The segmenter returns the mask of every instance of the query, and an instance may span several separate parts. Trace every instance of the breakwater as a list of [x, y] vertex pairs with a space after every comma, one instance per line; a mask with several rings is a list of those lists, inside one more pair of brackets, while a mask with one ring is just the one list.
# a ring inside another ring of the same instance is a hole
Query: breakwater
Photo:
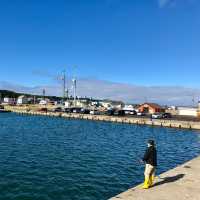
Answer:
[[96, 115], [87, 114], [71, 113], [48, 112], [28, 111], [16, 109], [11, 109], [11, 111], [17, 113], [21, 114], [36, 115], [40, 115], [56, 117], [60, 117], [78, 119], [92, 120], [99, 121], [104, 121], [122, 123], [134, 124], [143, 125], [157, 126], [166, 127], [176, 128], [193, 129], [200, 130], [200, 122], [196, 121], [183, 121], [171, 119], [152, 119], [148, 118], [130, 117], [125, 116], [121, 117], [117, 116]]

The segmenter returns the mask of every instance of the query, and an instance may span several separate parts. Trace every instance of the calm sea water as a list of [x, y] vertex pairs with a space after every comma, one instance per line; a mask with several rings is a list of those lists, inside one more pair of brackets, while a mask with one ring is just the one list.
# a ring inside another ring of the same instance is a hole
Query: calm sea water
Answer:
[[198, 131], [171, 129], [165, 128], [154, 128], [147, 126], [140, 126], [123, 124], [78, 120], [70, 120], [59, 118], [55, 118], [35, 116], [23, 116], [12, 114], [0, 114], [0, 199], [5, 200], [101, 200], [105, 200], [143, 181], [143, 166], [139, 164], [138, 160], [143, 154], [146, 146], [145, 142], [150, 138], [156, 139], [158, 151], [158, 173], [163, 172], [200, 154], [200, 135]]

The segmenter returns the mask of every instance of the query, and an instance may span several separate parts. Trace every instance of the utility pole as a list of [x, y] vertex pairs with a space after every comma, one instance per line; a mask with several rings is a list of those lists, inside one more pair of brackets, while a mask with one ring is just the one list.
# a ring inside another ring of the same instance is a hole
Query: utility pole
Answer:
[[67, 96], [67, 100], [68, 98], [68, 88], [66, 91], [66, 70], [63, 70], [61, 78], [62, 82], [62, 86], [63, 96], [62, 102], [64, 103], [64, 102]]
[[193, 106], [195, 106], [195, 96], [194, 94], [192, 100]]
[[36, 103], [36, 96], [34, 94], [34, 99], [33, 100], [35, 105]]
[[46, 93], [45, 89], [42, 90], [43, 100], [45, 100], [45, 93]]
[[66, 96], [66, 73], [65, 75], [66, 71], [64, 70], [63, 69], [63, 74], [62, 78], [63, 82], [63, 102]]
[[73, 84], [73, 88], [74, 100], [74, 106], [76, 106], [76, 89], [77, 85], [76, 80], [74, 77], [72, 80]]

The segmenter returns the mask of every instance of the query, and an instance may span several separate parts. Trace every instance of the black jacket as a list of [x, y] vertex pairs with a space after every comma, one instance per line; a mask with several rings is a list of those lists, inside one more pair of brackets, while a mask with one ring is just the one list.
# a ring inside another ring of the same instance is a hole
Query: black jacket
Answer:
[[151, 146], [147, 148], [143, 158], [143, 161], [147, 163], [147, 164], [151, 164], [153, 166], [157, 166], [157, 152], [155, 147], [153, 146]]

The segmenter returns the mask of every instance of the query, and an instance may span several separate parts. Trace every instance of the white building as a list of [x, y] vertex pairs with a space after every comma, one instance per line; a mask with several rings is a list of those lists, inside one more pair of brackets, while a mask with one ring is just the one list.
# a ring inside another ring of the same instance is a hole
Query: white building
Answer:
[[198, 107], [197, 112], [197, 116], [200, 117], [200, 101], [198, 101]]
[[92, 106], [98, 106], [99, 104], [99, 102], [97, 101], [91, 101], [90, 104]]
[[103, 107], [109, 109], [107, 108], [112, 108], [112, 106], [110, 102], [105, 102], [103, 101], [99, 103], [103, 106]]
[[17, 104], [27, 104], [28, 102], [28, 98], [26, 96], [22, 95], [20, 96], [19, 96], [17, 100]]
[[39, 105], [47, 105], [48, 103], [48, 101], [46, 100], [40, 100]]
[[177, 107], [178, 115], [186, 116], [190, 116], [197, 117], [198, 111], [197, 113], [198, 109], [199, 108], [193, 107]]
[[65, 100], [64, 105], [66, 108], [70, 108], [72, 106], [72, 102], [70, 101], [66, 101]]
[[136, 114], [134, 113], [138, 112], [138, 108], [137, 110], [133, 105], [124, 105], [123, 109], [125, 112], [125, 114]]
[[76, 101], [76, 106], [79, 107], [86, 107], [87, 106], [87, 102], [79, 100]]
[[123, 110], [132, 111], [136, 110], [135, 109], [133, 105], [125, 105], [123, 108]]
[[4, 96], [3, 104], [15, 104], [15, 98], [5, 97]]

